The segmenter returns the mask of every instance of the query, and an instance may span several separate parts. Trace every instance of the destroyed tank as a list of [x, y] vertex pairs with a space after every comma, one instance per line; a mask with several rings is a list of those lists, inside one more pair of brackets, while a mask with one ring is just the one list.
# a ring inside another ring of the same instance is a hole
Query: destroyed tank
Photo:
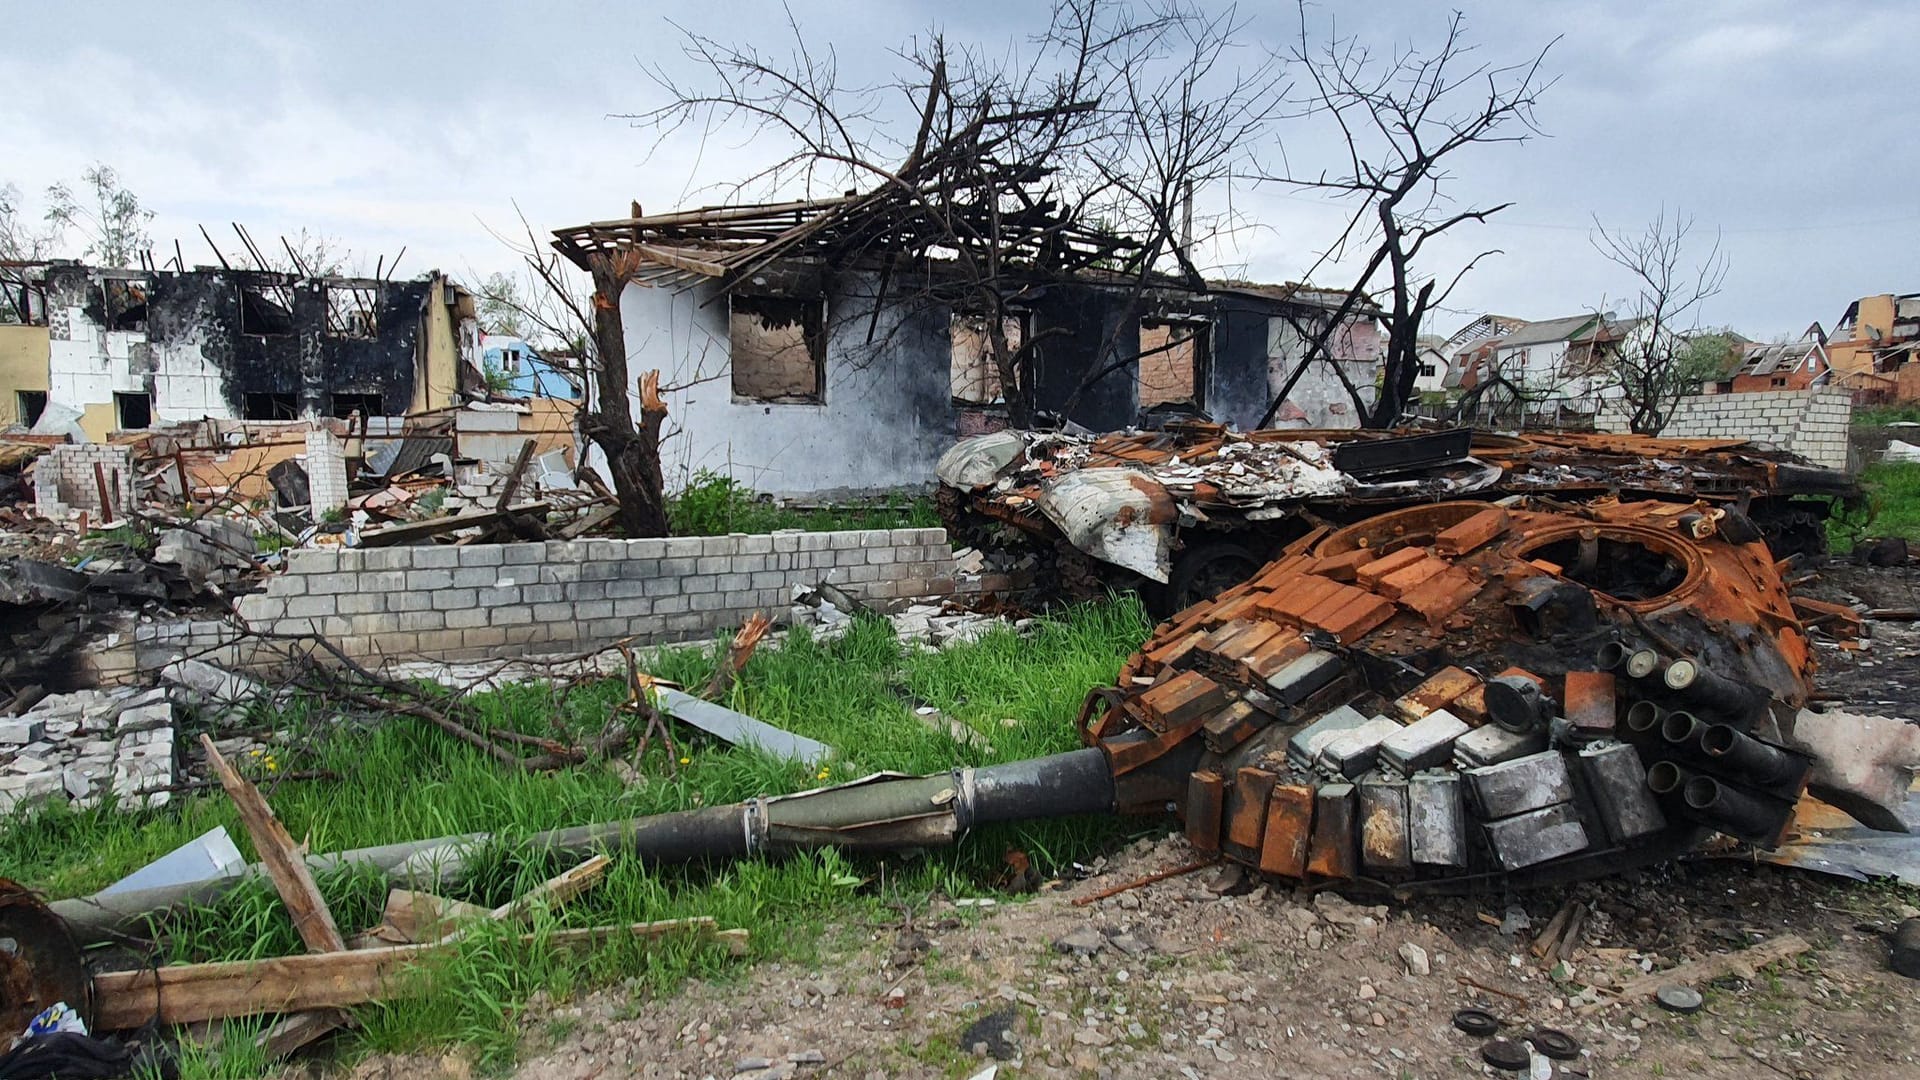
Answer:
[[1559, 432], [1502, 435], [1467, 429], [1415, 432], [1272, 430], [1238, 432], [1214, 423], [1184, 421], [1156, 431], [1086, 435], [1063, 432], [1006, 430], [970, 437], [950, 448], [937, 464], [939, 509], [951, 535], [984, 549], [1029, 549], [1048, 561], [1054, 586], [1071, 598], [1095, 597], [1110, 588], [1135, 589], [1163, 616], [1239, 583], [1319, 522], [1351, 523], [1391, 509], [1445, 500], [1488, 500], [1525, 495], [1576, 503], [1599, 497], [1709, 504], [1738, 510], [1758, 527], [1777, 558], [1825, 551], [1825, 518], [1860, 499], [1859, 488], [1846, 473], [1819, 467], [1795, 455], [1741, 439], [1679, 439]]

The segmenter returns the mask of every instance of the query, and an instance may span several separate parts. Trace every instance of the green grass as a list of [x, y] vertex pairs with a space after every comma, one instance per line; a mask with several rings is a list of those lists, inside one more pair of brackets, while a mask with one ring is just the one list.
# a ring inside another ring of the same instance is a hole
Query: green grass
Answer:
[[[1139, 603], [1127, 597], [1041, 620], [1026, 637], [1005, 629], [937, 654], [903, 649], [883, 620], [860, 620], [839, 640], [823, 644], [801, 629], [758, 653], [731, 693], [730, 706], [840, 749], [829, 779], [837, 782], [880, 770], [920, 773], [1062, 751], [1076, 745], [1070, 723], [1087, 688], [1109, 682], [1150, 628]], [[280, 769], [332, 769], [343, 779], [263, 785], [288, 830], [322, 852], [478, 831], [496, 835], [452, 897], [489, 906], [500, 904], [565, 868], [515, 843], [530, 832], [803, 790], [821, 782], [811, 770], [710, 741], [684, 740], [677, 770], [656, 745], [638, 765], [645, 782], [629, 787], [601, 763], [545, 774], [519, 774], [419, 723], [392, 716], [377, 724], [331, 722], [332, 710], [298, 701], [283, 712], [255, 720], [301, 734], [297, 745], [275, 753]], [[971, 896], [987, 892], [1007, 846], [1024, 848], [1045, 872], [1113, 847], [1141, 823], [1077, 819], [981, 829], [951, 851], [865, 862], [830, 851], [773, 862], [657, 869], [617, 857], [600, 886], [535, 921], [537, 931], [705, 914], [752, 933], [751, 957], [813, 962], [825, 927], [886, 923], [936, 892]], [[488, 1068], [507, 1063], [516, 1049], [522, 1004], [537, 990], [557, 999], [588, 988], [623, 983], [637, 996], [668, 992], [686, 977], [727, 978], [740, 967], [721, 950], [690, 939], [631, 944], [565, 957], [504, 927], [475, 934], [420, 977], [431, 980], [424, 997], [357, 1009], [360, 1047], [401, 1052], [462, 1043]], [[224, 796], [201, 793], [159, 810], [130, 813], [55, 807], [0, 828], [0, 863], [9, 875], [56, 898], [91, 892], [219, 824], [246, 850], [246, 835]], [[301, 943], [270, 885], [253, 882], [207, 905], [176, 912], [155, 928], [167, 963], [225, 960], [297, 953]], [[513, 686], [472, 699], [480, 722], [582, 740], [600, 731], [623, 692], [616, 681], [588, 684], [561, 698], [544, 686]], [[322, 874], [319, 883], [345, 934], [376, 923], [388, 884], [373, 872]], [[932, 704], [983, 733], [993, 749], [967, 747], [918, 723], [909, 710], [918, 702]], [[696, 685], [714, 664], [715, 646], [668, 651], [652, 666], [658, 675]], [[236, 1075], [217, 1053], [194, 1058], [191, 1076]]]
[[703, 469], [694, 475], [691, 485], [669, 500], [668, 515], [672, 534], [683, 536], [725, 535], [731, 533], [762, 533], [785, 529], [813, 531], [936, 527], [941, 524], [930, 497], [909, 498], [897, 493], [880, 502], [815, 509], [802, 509], [780, 506], [730, 478]]
[[1858, 539], [1872, 537], [1902, 536], [1910, 541], [1920, 541], [1920, 462], [1879, 462], [1861, 469], [1859, 479], [1868, 496], [1868, 510], [1863, 518], [1829, 519], [1829, 539], [1835, 551], [1848, 552]]
[[1920, 422], [1920, 403], [1908, 403], [1906, 404], [1857, 409], [1853, 411], [1851, 423], [1856, 426], [1867, 427], [1883, 426], [1894, 423]]

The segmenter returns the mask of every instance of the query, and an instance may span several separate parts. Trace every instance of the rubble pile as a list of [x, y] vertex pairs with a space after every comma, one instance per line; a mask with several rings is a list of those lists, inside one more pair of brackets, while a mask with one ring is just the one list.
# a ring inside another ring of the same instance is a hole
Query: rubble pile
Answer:
[[[181, 783], [180, 763], [184, 748], [178, 744], [178, 727], [187, 716], [215, 725], [230, 725], [250, 702], [265, 697], [265, 689], [253, 681], [196, 660], [182, 660], [161, 671], [158, 686], [84, 690], [44, 696], [20, 714], [0, 720], [0, 814], [26, 810], [46, 800], [62, 799], [79, 808], [91, 808], [110, 798], [120, 810], [164, 806]], [[264, 745], [246, 736], [219, 740], [223, 753], [257, 756], [267, 753]]]

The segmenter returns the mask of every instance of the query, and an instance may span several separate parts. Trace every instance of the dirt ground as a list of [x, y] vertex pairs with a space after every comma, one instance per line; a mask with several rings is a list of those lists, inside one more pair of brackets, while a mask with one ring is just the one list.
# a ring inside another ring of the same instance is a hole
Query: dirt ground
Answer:
[[[1546, 1026], [1570, 1034], [1583, 1048], [1575, 1061], [1532, 1060], [1533, 1076], [1908, 1078], [1920, 1076], [1920, 983], [1888, 971], [1886, 934], [1913, 910], [1910, 892], [1732, 860], [1694, 860], [1558, 890], [1363, 906], [1330, 893], [1279, 892], [1210, 868], [1079, 907], [1070, 901], [1194, 858], [1182, 839], [1139, 842], [1102, 863], [1093, 877], [992, 907], [945, 901], [909, 925], [829, 928], [818, 970], [763, 963], [724, 983], [696, 983], [661, 1001], [613, 990], [529, 1008], [517, 1077], [587, 1080], [604, 1077], [972, 1077], [997, 1064], [999, 1077], [1434, 1077], [1494, 1074], [1479, 1058], [1483, 1042], [1451, 1027], [1453, 1011], [1473, 1005], [1501, 1017], [1504, 1037]], [[1706, 1007], [1693, 1015], [1667, 1012], [1649, 998], [1584, 1006], [1583, 988], [1790, 934], [1806, 938], [1812, 950], [1749, 979], [1733, 975], [1697, 985]], [[1911, 714], [1920, 695], [1920, 633], [1910, 624], [1880, 623], [1864, 650], [1823, 645], [1821, 685], [1861, 711]], [[1920, 573], [1835, 565], [1824, 571], [1815, 594], [1885, 607], [1920, 607]], [[1570, 961], [1550, 972], [1528, 954], [1533, 936], [1569, 898], [1592, 908]], [[355, 1078], [464, 1078], [469, 1070], [457, 1053], [436, 1061], [375, 1057], [356, 1068]]]
[[[984, 909], [944, 903], [910, 927], [831, 931], [820, 970], [765, 963], [726, 983], [690, 985], [671, 999], [641, 1001], [614, 990], [530, 1009], [519, 1077], [971, 1077], [1000, 1058], [1001, 1077], [1456, 1076], [1482, 1073], [1482, 1042], [1450, 1027], [1454, 1009], [1481, 1006], [1505, 1020], [1504, 1034], [1545, 1026], [1569, 1033], [1584, 1049], [1556, 1075], [1710, 1077], [1913, 1077], [1920, 1074], [1920, 983], [1888, 972], [1884, 934], [1904, 912], [1894, 891], [1735, 862], [1692, 862], [1541, 895], [1467, 897], [1379, 907], [1255, 888], [1218, 895], [1217, 870], [1200, 871], [1077, 908], [1069, 900], [1192, 858], [1182, 839], [1131, 846], [1092, 878], [1028, 900]], [[1750, 980], [1732, 977], [1703, 985], [1705, 1010], [1681, 1016], [1639, 999], [1583, 1012], [1572, 998], [1583, 985], [1622, 977], [1644, 961], [1664, 965], [1792, 932], [1808, 939], [1813, 951]], [[1568, 970], [1548, 974], [1527, 953], [1532, 936], [1570, 895], [1594, 908]], [[458, 1055], [436, 1062], [375, 1058], [355, 1070], [363, 1079], [466, 1074]], [[1510, 936], [1481, 917], [1512, 920], [1521, 910], [1533, 925]], [[1427, 973], [1410, 974], [1405, 944], [1425, 951]]]

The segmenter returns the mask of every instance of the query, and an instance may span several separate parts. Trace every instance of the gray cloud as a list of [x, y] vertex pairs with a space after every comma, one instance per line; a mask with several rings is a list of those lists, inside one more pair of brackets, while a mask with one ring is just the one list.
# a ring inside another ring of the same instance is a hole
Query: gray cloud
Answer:
[[[510, 5], [481, 0], [453, 9], [414, 4], [142, 5], [80, 19], [53, 4], [10, 12], [11, 33], [34, 47], [14, 57], [0, 116], [10, 136], [0, 175], [31, 193], [98, 160], [113, 164], [156, 212], [156, 247], [168, 250], [177, 236], [192, 263], [213, 261], [194, 226], [239, 220], [262, 239], [304, 227], [334, 235], [368, 257], [409, 249], [402, 271], [486, 272], [512, 260], [488, 228], [513, 231], [515, 201], [540, 228], [620, 215], [631, 198], [657, 210], [763, 160], [766, 147], [742, 136], [675, 139], [651, 153], [651, 138], [608, 114], [641, 110], [658, 100], [641, 64], [676, 64], [678, 38], [663, 9], [627, 4]], [[1758, 337], [1797, 332], [1815, 318], [1829, 324], [1854, 296], [1911, 288], [1920, 211], [1909, 198], [1920, 100], [1897, 73], [1897, 50], [1920, 33], [1920, 7], [1891, 0], [1810, 5], [1764, 0], [1677, 5], [1503, 0], [1465, 5], [1484, 60], [1518, 60], [1560, 34], [1548, 66], [1560, 76], [1539, 110], [1546, 137], [1463, 157], [1452, 193], [1463, 203], [1516, 202], [1508, 212], [1437, 247], [1428, 269], [1445, 275], [1487, 247], [1500, 249], [1463, 282], [1438, 322], [1444, 331], [1476, 309], [1543, 318], [1585, 309], [1625, 287], [1587, 242], [1591, 219], [1629, 228], [1676, 207], [1720, 235], [1732, 272], [1706, 315]], [[888, 50], [931, 25], [995, 52], [1018, 50], [1036, 5], [1002, 1], [964, 5], [795, 2], [793, 11], [811, 41], [828, 45], [851, 81], [881, 81], [894, 64]], [[1341, 207], [1265, 189], [1241, 194], [1235, 206], [1258, 221], [1219, 261], [1261, 278], [1297, 278], [1339, 230]], [[1379, 44], [1429, 39], [1445, 12], [1417, 0], [1318, 6]], [[780, 47], [786, 15], [778, 3], [725, 3], [672, 9], [694, 31]], [[1338, 148], [1304, 127], [1285, 133], [1296, 168]], [[1279, 47], [1293, 24], [1290, 8], [1252, 11], [1256, 32]], [[1325, 284], [1343, 284], [1337, 264], [1315, 275]]]

